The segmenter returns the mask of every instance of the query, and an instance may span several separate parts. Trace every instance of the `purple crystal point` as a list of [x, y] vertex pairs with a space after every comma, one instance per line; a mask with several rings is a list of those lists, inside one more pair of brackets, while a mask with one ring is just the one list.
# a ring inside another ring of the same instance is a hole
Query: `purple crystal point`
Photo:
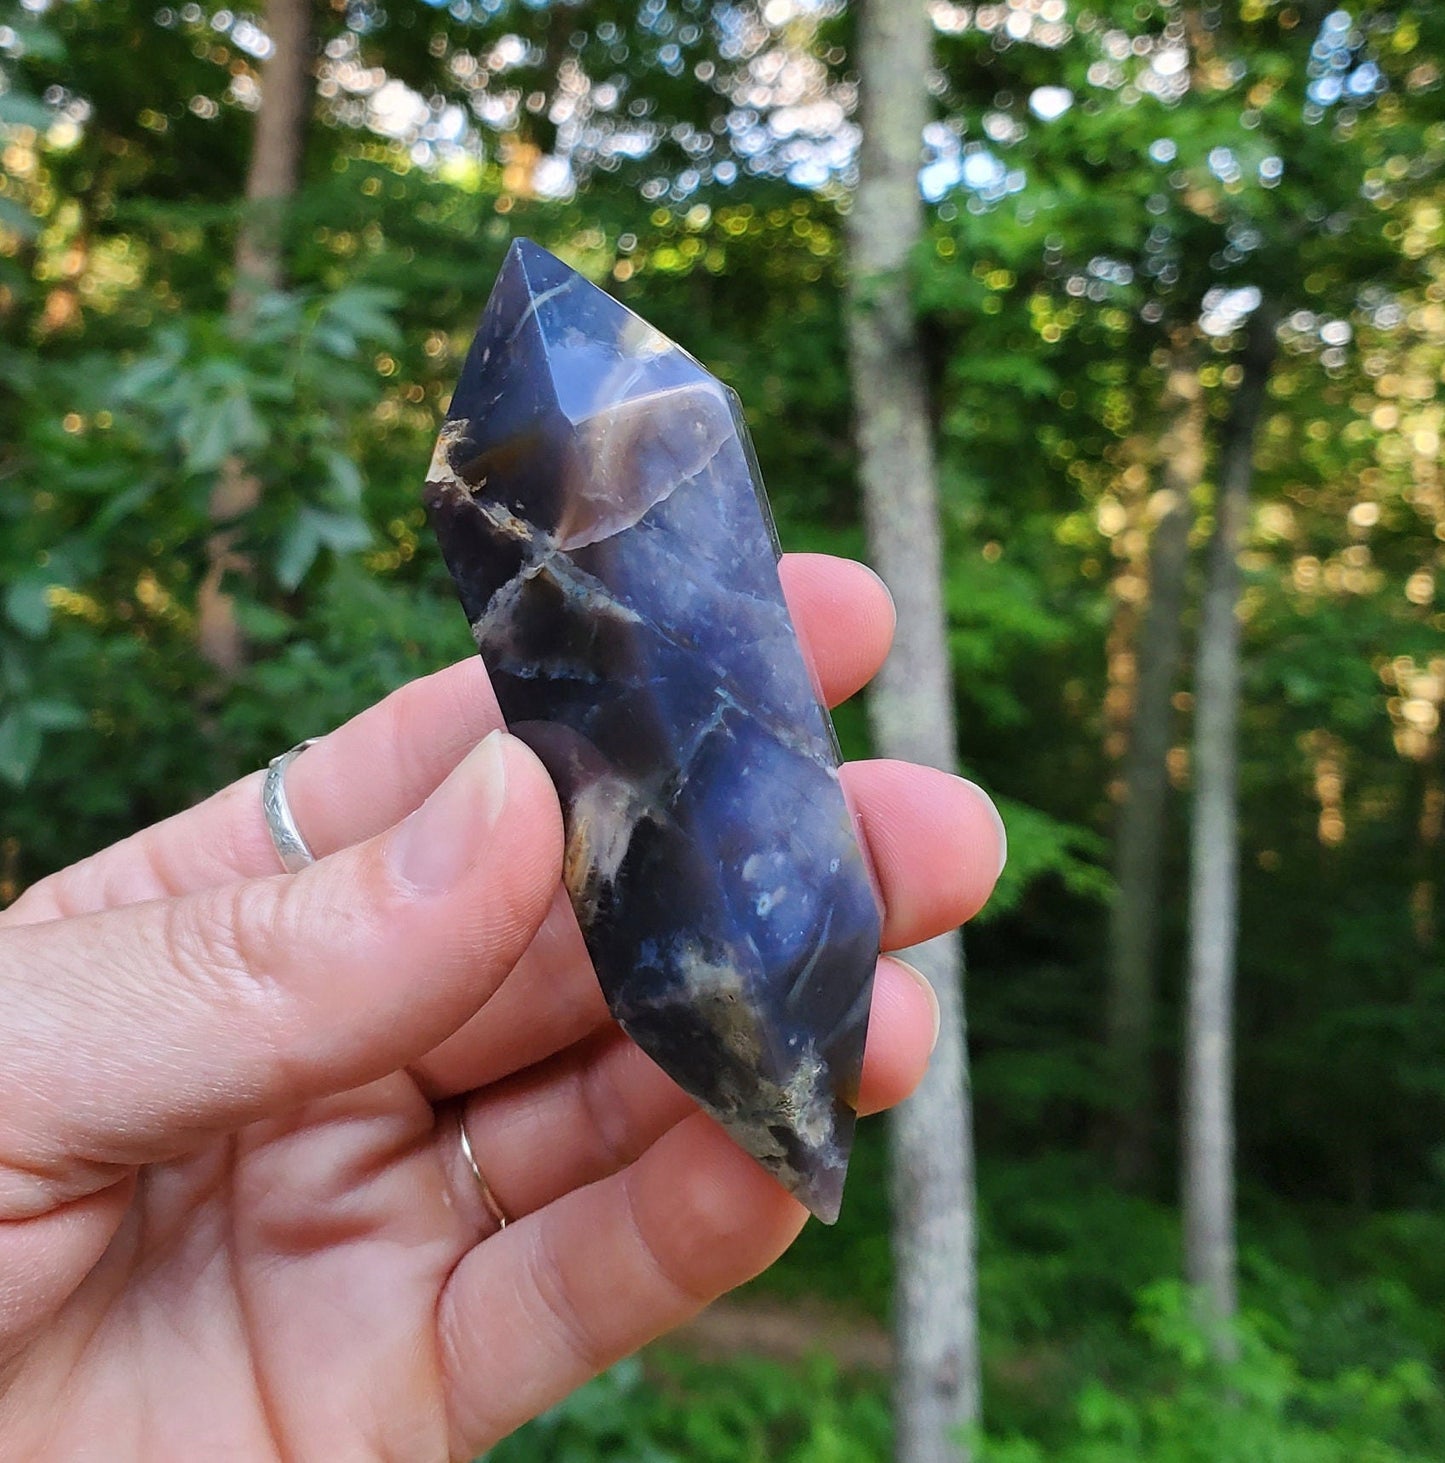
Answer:
[[536, 750], [555, 779], [567, 823], [565, 880], [611, 1012], [628, 1034], [775, 1176], [825, 1221], [836, 1219], [848, 1160], [880, 928], [877, 901], [838, 780], [836, 745], [783, 602], [771, 518], [736, 396], [679, 347], [536, 244], [520, 239], [509, 250], [466, 362], [429, 471], [425, 501], [509, 727]]

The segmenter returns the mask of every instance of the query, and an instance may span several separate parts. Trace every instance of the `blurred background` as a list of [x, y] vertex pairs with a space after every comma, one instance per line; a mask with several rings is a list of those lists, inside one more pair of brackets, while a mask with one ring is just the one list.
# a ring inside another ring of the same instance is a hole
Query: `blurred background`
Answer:
[[[494, 1450], [494, 1459], [917, 1460], [1399, 1463], [1445, 1459], [1445, 764], [1440, 723], [1445, 694], [1445, 101], [1438, 6], [1041, 0], [851, 7], [839, 1], [255, 0], [251, 8], [148, 0], [5, 0], [0, 35], [0, 905], [44, 873], [175, 809], [472, 647], [418, 503], [431, 443], [494, 272], [514, 234], [539, 239], [698, 355], [743, 398], [785, 546], [916, 563], [935, 610], [900, 582], [905, 673], [947, 688], [963, 768], [1001, 798], [1012, 858], [995, 902], [967, 933], [973, 1171], [962, 1078], [943, 1097], [955, 1187], [958, 1297], [929, 1319], [892, 1301], [925, 1214], [901, 1213], [883, 1126], [865, 1123], [839, 1228], [810, 1230], [770, 1276]], [[896, 1423], [922, 1329], [944, 1327], [955, 1430], [923, 1444]], [[928, 510], [889, 545], [888, 453], [854, 446], [897, 378], [920, 425], [894, 487]], [[887, 715], [845, 705], [837, 722], [851, 756], [889, 742]], [[881, 375], [867, 321], [886, 325], [905, 370]], [[918, 665], [933, 612], [947, 664]], [[890, 15], [924, 51], [889, 50]]]

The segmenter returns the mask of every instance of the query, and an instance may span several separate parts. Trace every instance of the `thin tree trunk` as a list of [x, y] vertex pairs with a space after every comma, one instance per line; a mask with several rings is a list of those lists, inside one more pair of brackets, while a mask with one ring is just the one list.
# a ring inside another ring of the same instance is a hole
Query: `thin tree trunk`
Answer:
[[268, 0], [263, 24], [273, 48], [261, 72], [261, 101], [256, 118], [245, 189], [246, 214], [237, 240], [231, 314], [244, 314], [256, 294], [279, 287], [283, 277], [282, 233], [286, 209], [297, 189], [311, 99], [311, 0]]
[[[1445, 742], [1438, 728], [1431, 738], [1423, 763], [1423, 782], [1417, 826], [1417, 865], [1419, 873], [1411, 892], [1410, 904], [1413, 934], [1422, 952], [1429, 952], [1435, 945], [1439, 932], [1437, 903], [1440, 883], [1440, 851], [1445, 830], [1445, 778], [1442, 774], [1442, 765], [1445, 761]], [[1442, 703], [1437, 701], [1437, 714], [1442, 708]]]
[[[297, 189], [310, 102], [311, 0], [267, 0], [264, 27], [273, 48], [261, 73], [261, 89], [245, 188], [246, 213], [237, 239], [229, 313], [238, 326], [243, 325], [259, 295], [279, 287], [283, 278], [282, 233], [286, 208]], [[207, 569], [198, 594], [198, 638], [202, 654], [224, 681], [232, 679], [244, 662], [246, 649], [231, 595], [223, 589], [224, 576], [250, 567], [236, 551], [236, 523], [260, 503], [260, 480], [234, 457], [223, 465], [210, 498], [209, 513], [217, 528], [207, 542]]]
[[[923, 127], [928, 117], [931, 27], [923, 0], [869, 0], [860, 12], [857, 58], [863, 96], [863, 133], [858, 190], [849, 222], [850, 278], [848, 341], [867, 532], [873, 559], [894, 595], [899, 615], [895, 647], [869, 699], [875, 745], [881, 753], [950, 769], [956, 765], [954, 718], [942, 586], [942, 547], [928, 400], [908, 277], [909, 256], [924, 227], [917, 181]], [[928, 1078], [893, 1118], [890, 1178], [896, 1270], [895, 1456], [903, 1463], [955, 1463], [968, 1455], [959, 1433], [978, 1419], [980, 1406], [972, 1146], [962, 988], [962, 945], [955, 935], [916, 948], [907, 955], [928, 976], [939, 996], [943, 1027]]]
[[1192, 342], [1177, 341], [1172, 350], [1163, 398], [1168, 424], [1160, 442], [1160, 487], [1149, 505], [1156, 519], [1149, 547], [1147, 607], [1139, 637], [1135, 683], [1115, 844], [1116, 894], [1111, 927], [1111, 961], [1106, 1056], [1116, 1115], [1114, 1158], [1117, 1177], [1128, 1186], [1137, 1184], [1149, 1173], [1155, 1129], [1154, 1042], [1163, 855], [1168, 807], [1169, 782], [1167, 762], [1172, 721], [1172, 700], [1180, 657], [1193, 495], [1205, 467], [1203, 396]]
[[1237, 737], [1240, 690], [1238, 555], [1249, 510], [1255, 438], [1275, 349], [1275, 314], [1266, 301], [1251, 318], [1240, 381], [1222, 439], [1215, 529], [1210, 546], [1195, 677], [1195, 721], [1192, 766], [1194, 790], [1189, 917], [1190, 927], [1183, 1127], [1184, 1157], [1183, 1206], [1186, 1278], [1199, 1292], [1217, 1353], [1226, 1358], [1234, 1353], [1230, 1323], [1238, 1309], [1234, 1201], [1233, 1004], [1238, 912]]

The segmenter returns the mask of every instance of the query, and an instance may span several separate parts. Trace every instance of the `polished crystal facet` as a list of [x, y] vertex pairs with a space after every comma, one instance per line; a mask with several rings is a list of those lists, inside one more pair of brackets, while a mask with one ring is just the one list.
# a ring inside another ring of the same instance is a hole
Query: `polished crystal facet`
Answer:
[[566, 820], [565, 880], [610, 1009], [624, 1030], [749, 1151], [824, 1220], [836, 1218], [850, 1146], [879, 932], [877, 900], [838, 780], [836, 745], [783, 602], [771, 521], [737, 398], [686, 352], [537, 245], [518, 240], [508, 254], [470, 351], [432, 462], [425, 494], [432, 520], [510, 729], [534, 748], [555, 778]]

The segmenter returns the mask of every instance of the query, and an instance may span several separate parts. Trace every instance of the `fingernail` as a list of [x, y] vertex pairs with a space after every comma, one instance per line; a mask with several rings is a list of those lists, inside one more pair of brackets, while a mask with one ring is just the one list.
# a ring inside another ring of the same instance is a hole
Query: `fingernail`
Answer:
[[914, 966], [894, 955], [886, 957], [900, 968], [915, 981], [925, 994], [930, 1007], [932, 1018], [932, 1037], [929, 1054], [936, 1048], [941, 1028], [941, 1011], [937, 994], [928, 978]]
[[386, 845], [385, 855], [398, 879], [422, 894], [437, 894], [452, 888], [472, 865], [500, 815], [506, 795], [505, 733], [495, 729], [467, 756], [425, 802], [394, 830]]
[[996, 878], [1001, 875], [1007, 863], [1008, 853], [1008, 842], [1006, 826], [997, 806], [989, 794], [984, 791], [979, 785], [965, 778], [959, 779], [977, 794], [990, 814], [997, 833], [999, 852], [999, 858]]

